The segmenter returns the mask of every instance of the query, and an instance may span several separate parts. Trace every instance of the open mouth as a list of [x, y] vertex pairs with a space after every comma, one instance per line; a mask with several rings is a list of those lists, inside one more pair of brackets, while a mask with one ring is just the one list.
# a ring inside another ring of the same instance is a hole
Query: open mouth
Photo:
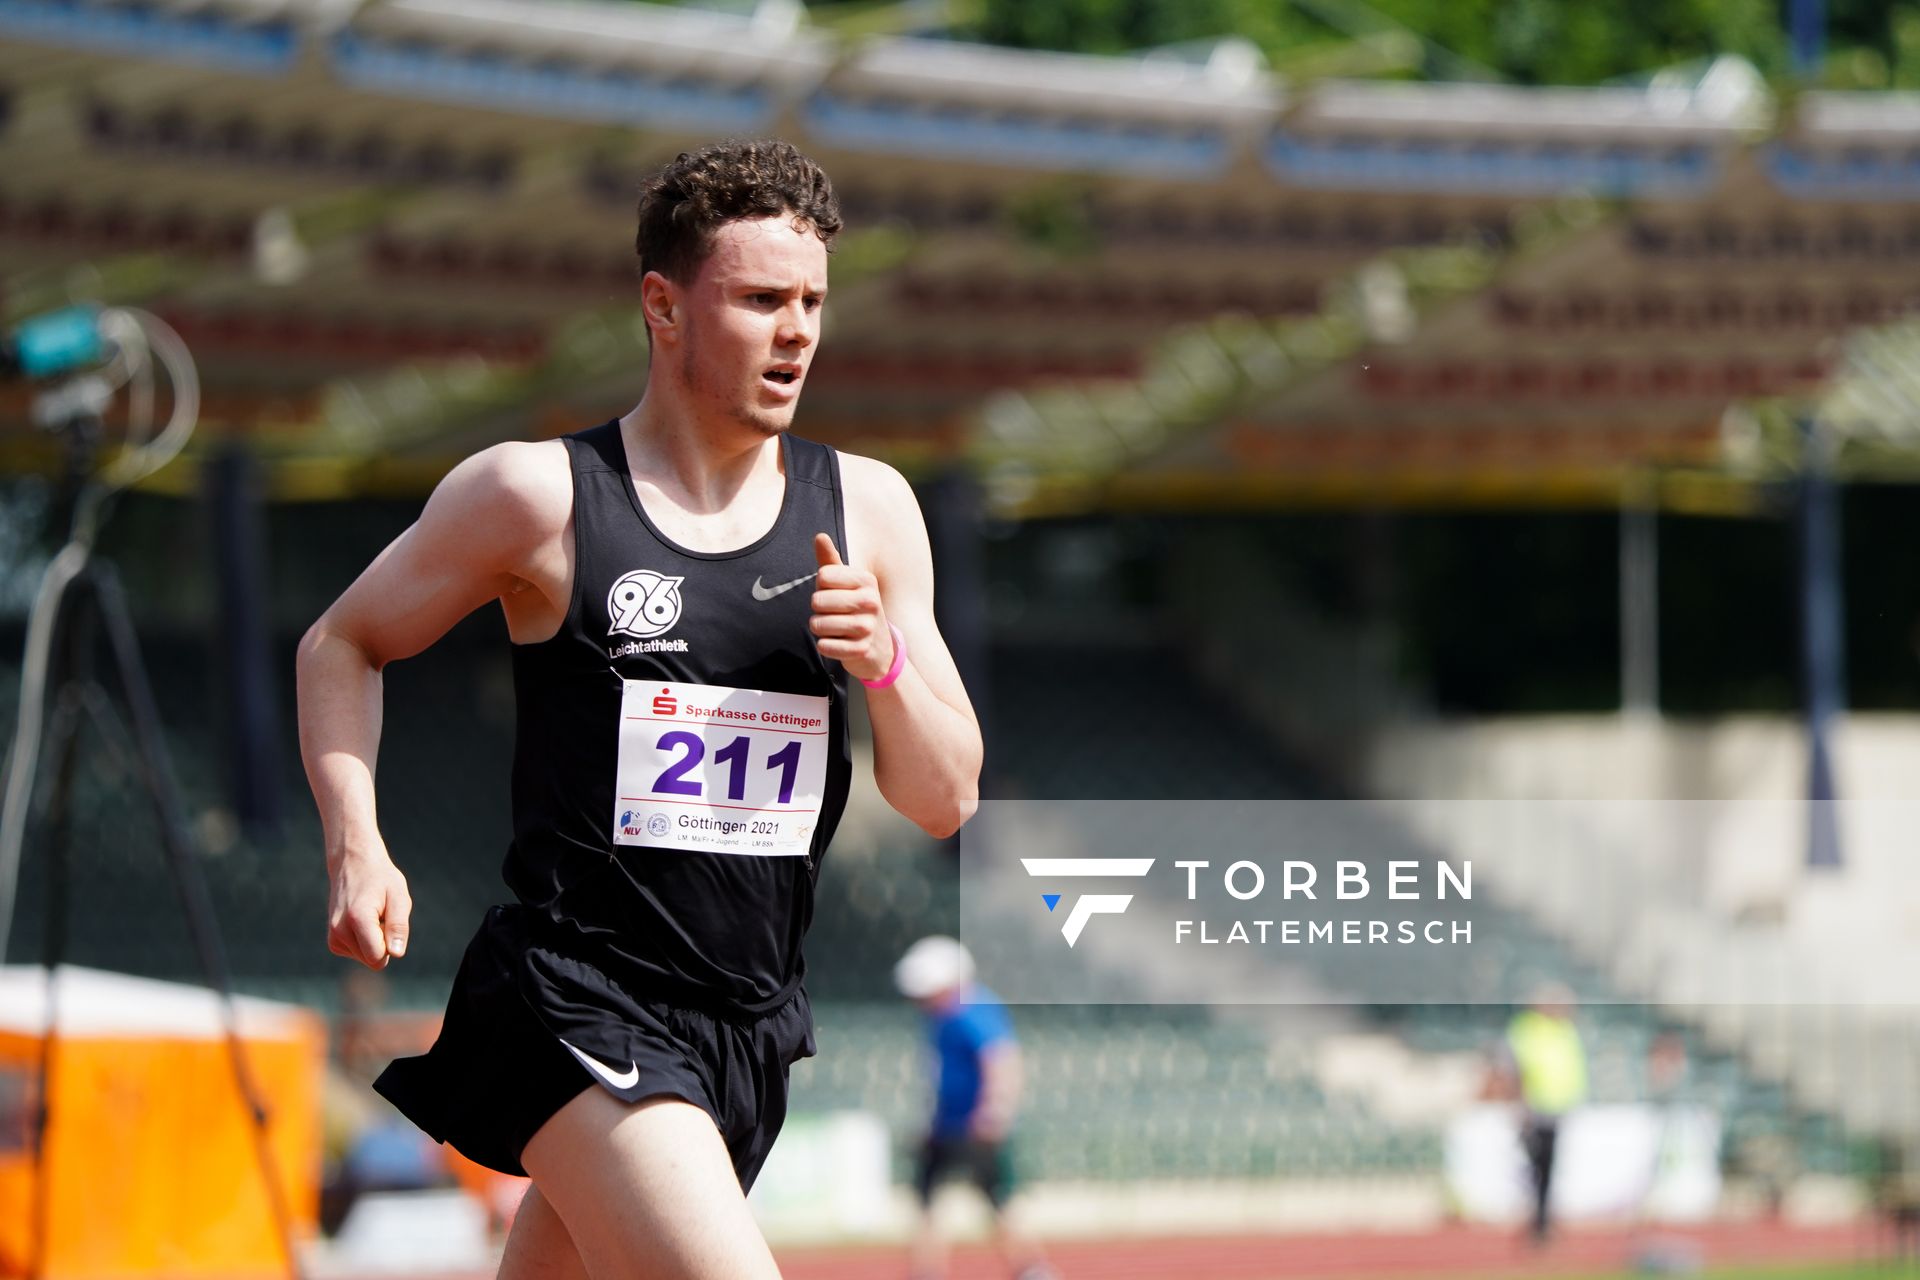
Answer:
[[797, 368], [781, 367], [766, 371], [762, 376], [767, 380], [782, 385], [791, 385], [797, 380], [799, 373]]

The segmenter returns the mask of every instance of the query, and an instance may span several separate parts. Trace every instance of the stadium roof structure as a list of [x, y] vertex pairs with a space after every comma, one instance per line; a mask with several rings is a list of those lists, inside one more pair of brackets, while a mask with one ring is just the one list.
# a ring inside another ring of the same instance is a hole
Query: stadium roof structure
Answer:
[[[1284, 82], [1233, 41], [1206, 57], [1046, 55], [914, 37], [843, 38], [809, 24], [796, 0], [728, 12], [587, 0], [0, 0], [0, 277], [10, 320], [81, 297], [146, 304], [180, 329], [201, 363], [208, 438], [246, 437], [289, 497], [419, 487], [481, 443], [571, 430], [626, 408], [645, 384], [631, 245], [632, 194], [650, 166], [717, 135], [787, 136], [829, 167], [846, 212], [826, 337], [798, 423], [803, 433], [917, 468], [973, 463], [1008, 510], [1063, 510], [1092, 505], [1396, 501], [1612, 501], [1629, 474], [1672, 473], [1672, 501], [1721, 501], [1729, 404], [1819, 391], [1845, 333], [1903, 315], [1920, 288], [1920, 97], [1806, 93], [1782, 110], [1746, 64], [1725, 59], [1634, 87], [1535, 89], [1486, 83]], [[21, 465], [35, 455], [24, 389], [0, 390], [0, 445]]]

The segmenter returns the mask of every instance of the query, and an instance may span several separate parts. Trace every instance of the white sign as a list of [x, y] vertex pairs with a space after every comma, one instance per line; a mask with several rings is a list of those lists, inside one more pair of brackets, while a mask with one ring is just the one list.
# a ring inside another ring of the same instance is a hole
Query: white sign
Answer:
[[824, 697], [694, 684], [625, 680], [622, 704], [613, 834], [615, 844], [759, 856], [806, 856], [818, 824], [828, 760], [829, 701]]
[[[1721, 1190], [1719, 1166], [1720, 1119], [1711, 1108], [1691, 1105], [1663, 1107], [1640, 1104], [1583, 1107], [1561, 1120], [1550, 1189], [1551, 1211], [1557, 1220], [1648, 1218], [1676, 1222], [1705, 1220], [1714, 1213]], [[1508, 1223], [1524, 1221], [1532, 1213], [1532, 1193], [1527, 1160], [1521, 1145], [1519, 1110], [1511, 1106], [1485, 1105], [1457, 1117], [1446, 1131], [1446, 1182], [1468, 1220]]]

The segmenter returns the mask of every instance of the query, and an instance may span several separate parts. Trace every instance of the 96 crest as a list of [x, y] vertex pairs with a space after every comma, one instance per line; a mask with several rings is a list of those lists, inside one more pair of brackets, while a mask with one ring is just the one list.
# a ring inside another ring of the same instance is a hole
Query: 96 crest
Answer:
[[658, 636], [671, 629], [678, 622], [682, 609], [680, 587], [685, 578], [664, 575], [651, 570], [635, 570], [622, 575], [610, 588], [607, 599], [607, 609], [611, 622], [608, 635], [624, 634], [642, 638]]

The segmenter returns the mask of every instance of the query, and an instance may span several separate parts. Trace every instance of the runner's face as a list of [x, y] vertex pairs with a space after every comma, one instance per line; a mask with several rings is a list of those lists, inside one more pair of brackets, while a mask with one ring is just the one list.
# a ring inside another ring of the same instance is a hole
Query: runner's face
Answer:
[[771, 436], [789, 428], [819, 336], [821, 315], [827, 289], [827, 251], [819, 236], [804, 224], [797, 230], [790, 215], [726, 223], [715, 233], [712, 250], [688, 291], [685, 358], [688, 387], [708, 411]]

